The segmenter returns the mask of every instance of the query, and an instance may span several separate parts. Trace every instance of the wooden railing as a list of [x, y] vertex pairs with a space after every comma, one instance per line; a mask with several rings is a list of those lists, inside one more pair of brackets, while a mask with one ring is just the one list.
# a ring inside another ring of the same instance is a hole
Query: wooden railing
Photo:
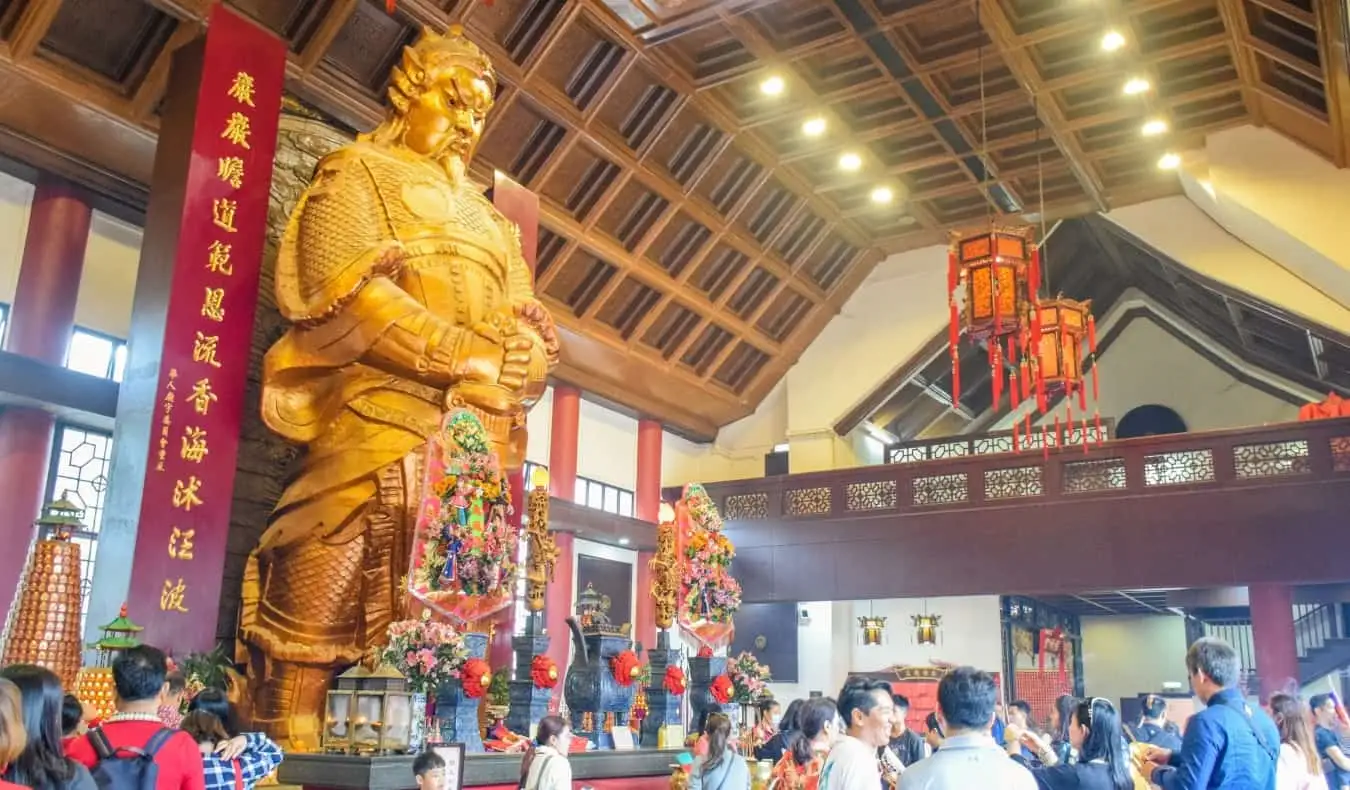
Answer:
[[[1013, 430], [909, 441], [886, 445], [884, 457], [886, 463], [907, 464], [964, 457], [1012, 453], [1014, 449]], [[1101, 419], [1099, 431], [1095, 421], [1085, 425], [1078, 423], [1057, 433], [1052, 427], [1044, 431], [1038, 428], [1029, 435], [1022, 434], [1016, 443], [1019, 450], [1029, 452], [1042, 452], [1045, 446], [1052, 448], [1080, 449], [1084, 439], [1093, 445], [1110, 440], [1115, 434], [1114, 419]]]
[[1350, 478], [1350, 418], [1201, 433], [1180, 434], [1074, 445], [1060, 450], [1028, 450], [1018, 453], [972, 453], [952, 458], [717, 483], [706, 486], [727, 521], [823, 519], [978, 507], [1032, 505], [1088, 498], [1133, 497], [1163, 492], [1234, 489]]

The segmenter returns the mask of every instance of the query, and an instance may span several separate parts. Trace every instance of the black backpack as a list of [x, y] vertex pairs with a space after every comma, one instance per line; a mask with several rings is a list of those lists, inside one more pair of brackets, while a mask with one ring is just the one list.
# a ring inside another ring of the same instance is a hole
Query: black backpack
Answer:
[[155, 755], [177, 731], [165, 728], [159, 730], [142, 749], [131, 747], [113, 748], [102, 729], [94, 729], [88, 732], [89, 740], [99, 761], [90, 773], [100, 790], [157, 790], [158, 767], [155, 762]]

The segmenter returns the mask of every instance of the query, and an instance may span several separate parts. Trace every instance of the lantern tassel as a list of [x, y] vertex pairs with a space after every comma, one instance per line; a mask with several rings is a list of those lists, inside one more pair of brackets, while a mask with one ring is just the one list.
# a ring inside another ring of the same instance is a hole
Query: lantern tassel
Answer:
[[1012, 449], [1014, 453], [1020, 452], [1019, 439], [1019, 432], [1020, 420], [1014, 420], [1012, 427]]
[[1081, 428], [1082, 432], [1081, 438], [1081, 442], [1084, 454], [1088, 454], [1090, 438], [1088, 430], [1088, 422], [1085, 414], [1082, 418], [1082, 424]]
[[1056, 449], [1062, 445], [1061, 422], [1058, 414], [1056, 414], [1054, 418], [1054, 436]]
[[1094, 422], [1096, 433], [1096, 442], [1098, 447], [1101, 447], [1103, 440], [1101, 420], [1099, 411], [1094, 411]]
[[1045, 414], [1048, 409], [1048, 400], [1046, 392], [1043, 372], [1038, 368], [1036, 375], [1036, 390], [1038, 410], [1041, 414]]
[[989, 342], [989, 363], [991, 367], [992, 399], [992, 407], [996, 412], [1000, 407], [1003, 383], [1003, 379], [1000, 360], [1000, 346], [996, 337]]
[[952, 360], [952, 405], [953, 409], [959, 409], [961, 396], [960, 360], [958, 347], [953, 347], [951, 352]]
[[1094, 356], [1097, 352], [1097, 346], [1095, 322], [1095, 317], [1089, 313], [1088, 320], [1089, 348], [1090, 351]]
[[1091, 357], [1092, 368], [1091, 372], [1092, 376], [1092, 395], [1094, 403], [1096, 403], [1099, 397], [1098, 373], [1095, 354]]
[[1085, 383], [1080, 379], [1077, 383], [1077, 387], [1079, 403], [1079, 408], [1082, 413], [1086, 414], [1087, 396]]
[[386, 0], [385, 4], [387, 13], [391, 15], [395, 13], [396, 7], [396, 0]]
[[1042, 424], [1041, 439], [1043, 455], [1043, 459], [1048, 460], [1049, 452], [1049, 445], [1046, 427]]
[[1015, 410], [1019, 404], [1019, 399], [1018, 397], [1020, 392], [1018, 380], [1018, 373], [1015, 367], [1009, 373], [1009, 404], [1010, 410]]
[[1039, 290], [1041, 282], [1040, 263], [1040, 244], [1032, 244], [1031, 248], [1028, 271], [1028, 291], [1033, 301], [1037, 300], [1039, 296]]

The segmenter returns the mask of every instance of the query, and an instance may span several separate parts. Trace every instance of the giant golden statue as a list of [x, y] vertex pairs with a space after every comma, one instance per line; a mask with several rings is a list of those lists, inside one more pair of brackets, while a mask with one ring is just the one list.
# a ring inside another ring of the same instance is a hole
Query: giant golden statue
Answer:
[[300, 473], [287, 488], [245, 570], [240, 634], [248, 652], [252, 720], [294, 749], [316, 750], [327, 689], [336, 668], [356, 662], [381, 643], [387, 627], [405, 608], [404, 578], [421, 486], [420, 466], [424, 445], [449, 408], [467, 408], [479, 416], [509, 470], [521, 467], [526, 411], [543, 392], [547, 373], [557, 358], [557, 342], [550, 317], [533, 295], [531, 271], [522, 257], [518, 230], [485, 199], [465, 175], [494, 98], [495, 78], [489, 60], [455, 28], [442, 37], [426, 30], [393, 69], [387, 116], [373, 132], [324, 158], [291, 217], [277, 257], [275, 288], [279, 309], [293, 326], [265, 355], [261, 410], [270, 429], [309, 448]]

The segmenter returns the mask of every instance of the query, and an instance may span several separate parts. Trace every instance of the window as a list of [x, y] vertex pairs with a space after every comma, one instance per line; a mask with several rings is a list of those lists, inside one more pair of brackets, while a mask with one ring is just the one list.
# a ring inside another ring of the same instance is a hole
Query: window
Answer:
[[4, 342], [8, 326], [8, 322], [10, 307], [7, 303], [0, 302], [0, 347], [3, 347]]
[[127, 357], [126, 341], [103, 334], [77, 327], [73, 331], [67, 354], [65, 368], [90, 375], [121, 382], [125, 369]]
[[86, 529], [73, 533], [71, 541], [81, 546], [82, 621], [87, 614], [95, 561], [97, 556], [97, 542], [104, 510], [112, 453], [112, 437], [108, 433], [76, 425], [57, 423], [47, 489], [47, 502], [65, 496], [84, 509], [83, 522]]
[[632, 518], [634, 513], [634, 495], [632, 491], [578, 476], [574, 500], [577, 504]]

